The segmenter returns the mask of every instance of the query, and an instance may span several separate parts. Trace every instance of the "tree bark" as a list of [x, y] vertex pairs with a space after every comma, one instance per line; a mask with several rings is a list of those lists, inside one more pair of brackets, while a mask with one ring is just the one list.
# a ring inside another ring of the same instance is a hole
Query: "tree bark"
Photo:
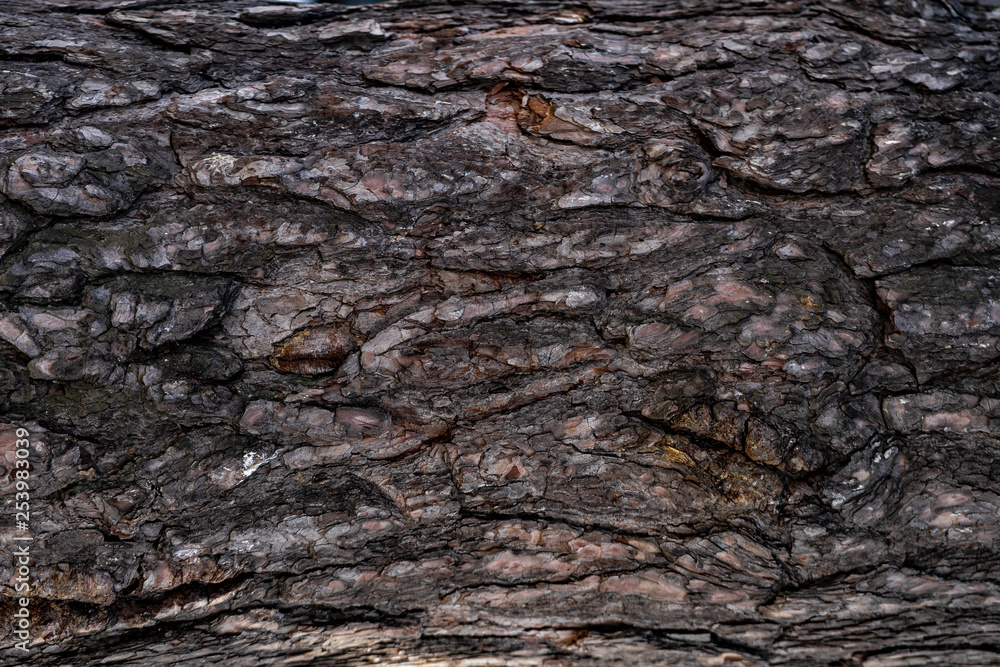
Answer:
[[[620, 0], [443, 3], [403, 0], [368, 6], [143, 0], [9, 0], [0, 4], [0, 450], [2, 507], [2, 665], [715, 665], [1000, 665], [1000, 261], [1000, 8], [950, 0], [785, 1]], [[15, 646], [19, 535], [31, 539], [30, 652]], [[30, 525], [15, 525], [19, 428], [30, 432]]]

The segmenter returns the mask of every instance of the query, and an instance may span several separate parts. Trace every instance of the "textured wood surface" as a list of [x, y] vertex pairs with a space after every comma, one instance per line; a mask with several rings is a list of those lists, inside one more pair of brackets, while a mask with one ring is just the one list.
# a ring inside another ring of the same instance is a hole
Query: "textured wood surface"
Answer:
[[[108, 665], [856, 665], [1000, 665], [1000, 134], [1000, 7], [953, 0], [735, 2], [623, 0], [444, 3], [400, 0], [372, 6], [135, 0], [0, 1], [0, 489], [4, 510], [0, 557], [0, 665]], [[33, 629], [30, 657], [12, 647], [15, 428], [32, 432]]]

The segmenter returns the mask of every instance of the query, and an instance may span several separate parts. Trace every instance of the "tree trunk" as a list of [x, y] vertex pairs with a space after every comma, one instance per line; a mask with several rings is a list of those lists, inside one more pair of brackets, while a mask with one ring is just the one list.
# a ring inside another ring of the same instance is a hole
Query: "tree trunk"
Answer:
[[[1000, 97], [1000, 8], [956, 0], [800, 1], [614, 0], [447, 3], [401, 0], [370, 6], [148, 0], [7, 0], [0, 5], [0, 462], [3, 472], [1, 664], [126, 665], [851, 665], [1000, 664]], [[30, 544], [30, 593], [18, 592], [19, 552]], [[29, 595], [29, 643], [16, 633], [25, 594]], [[27, 496], [31, 520], [15, 524], [16, 503]]]

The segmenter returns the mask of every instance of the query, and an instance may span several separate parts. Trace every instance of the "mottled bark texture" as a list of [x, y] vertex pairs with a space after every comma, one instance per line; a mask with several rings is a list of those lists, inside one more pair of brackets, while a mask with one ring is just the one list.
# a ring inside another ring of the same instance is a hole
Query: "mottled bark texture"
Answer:
[[1000, 8], [954, 0], [788, 1], [614, 0], [448, 3], [402, 0], [367, 7], [151, 0], [6, 0], [0, 19], [0, 395], [5, 531], [13, 521], [14, 427], [28, 427], [33, 437], [34, 624], [30, 658], [12, 648], [12, 543], [2, 544], [2, 665], [715, 665], [1000, 665], [1000, 138]]

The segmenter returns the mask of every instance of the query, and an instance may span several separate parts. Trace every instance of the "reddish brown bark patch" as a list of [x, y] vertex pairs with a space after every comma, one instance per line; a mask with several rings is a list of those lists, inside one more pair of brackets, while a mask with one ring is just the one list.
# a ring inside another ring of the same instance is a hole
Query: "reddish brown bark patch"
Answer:
[[269, 360], [273, 368], [279, 372], [312, 375], [327, 373], [335, 370], [354, 347], [355, 341], [346, 326], [322, 326], [302, 330], [291, 336], [276, 347]]

